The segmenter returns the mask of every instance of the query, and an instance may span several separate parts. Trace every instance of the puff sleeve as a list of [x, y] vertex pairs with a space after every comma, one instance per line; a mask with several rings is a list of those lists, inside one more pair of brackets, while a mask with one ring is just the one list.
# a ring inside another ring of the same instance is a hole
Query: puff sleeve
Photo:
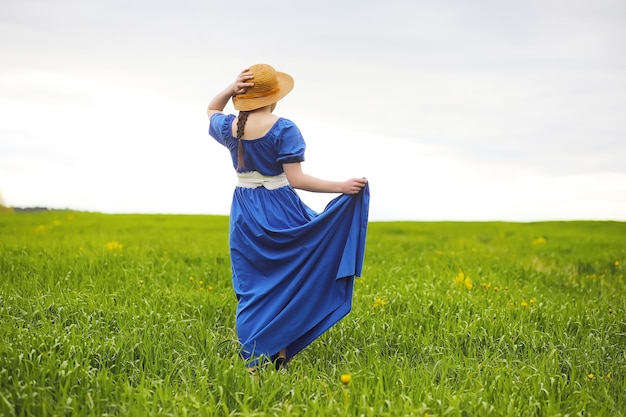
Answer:
[[304, 156], [306, 145], [303, 137], [299, 129], [293, 122], [287, 121], [278, 138], [277, 145], [277, 155], [276, 162], [280, 164], [301, 162], [305, 160]]
[[234, 115], [228, 115], [220, 113], [216, 113], [211, 116], [210, 120], [209, 131], [210, 136], [214, 138], [217, 142], [225, 146], [228, 146], [226, 142], [228, 138], [232, 136], [230, 131]]

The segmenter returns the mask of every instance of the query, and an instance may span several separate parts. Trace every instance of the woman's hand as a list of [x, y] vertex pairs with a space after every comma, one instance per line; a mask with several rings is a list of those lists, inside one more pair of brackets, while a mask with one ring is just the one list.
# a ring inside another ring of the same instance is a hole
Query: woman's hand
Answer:
[[248, 81], [254, 78], [254, 74], [248, 70], [250, 69], [244, 69], [238, 76], [235, 81], [232, 85], [232, 95], [235, 96], [240, 94], [244, 94], [249, 87], [253, 87], [254, 83]]
[[230, 99], [234, 96], [245, 93], [248, 88], [254, 86], [254, 83], [248, 82], [255, 77], [248, 69], [244, 69], [238, 76], [234, 82], [227, 87], [210, 101], [207, 109], [207, 113], [209, 118], [216, 113], [221, 113]]
[[342, 193], [352, 195], [358, 194], [365, 186], [367, 183], [367, 179], [363, 178], [352, 178], [342, 183]]

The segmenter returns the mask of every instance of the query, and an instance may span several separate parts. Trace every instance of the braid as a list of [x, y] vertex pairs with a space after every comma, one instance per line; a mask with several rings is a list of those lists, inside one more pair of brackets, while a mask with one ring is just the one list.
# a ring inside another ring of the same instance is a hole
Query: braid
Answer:
[[237, 127], [237, 134], [236, 136], [238, 140], [238, 153], [237, 170], [243, 169], [245, 167], [244, 158], [244, 151], [243, 144], [241, 139], [244, 133], [245, 126], [248, 116], [250, 112], [248, 111], [240, 111], [238, 116]]

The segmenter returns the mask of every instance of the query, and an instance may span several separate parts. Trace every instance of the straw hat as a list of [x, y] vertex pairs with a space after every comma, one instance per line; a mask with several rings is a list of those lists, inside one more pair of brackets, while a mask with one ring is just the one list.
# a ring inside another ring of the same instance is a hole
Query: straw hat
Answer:
[[251, 111], [277, 102], [291, 91], [294, 85], [294, 79], [288, 74], [276, 71], [272, 66], [265, 64], [257, 64], [250, 67], [249, 70], [255, 76], [251, 81], [255, 85], [247, 89], [246, 93], [235, 96], [232, 98], [235, 109], [241, 111]]

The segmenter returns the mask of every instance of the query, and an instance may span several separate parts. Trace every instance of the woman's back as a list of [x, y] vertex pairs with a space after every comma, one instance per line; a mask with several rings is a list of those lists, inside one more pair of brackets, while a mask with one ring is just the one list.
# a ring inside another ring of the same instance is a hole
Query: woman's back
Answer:
[[[270, 113], [260, 112], [252, 112], [248, 114], [244, 131], [240, 139], [247, 140], [257, 139], [264, 137], [274, 125], [278, 119], [278, 117]], [[237, 135], [239, 116], [237, 116], [232, 125], [232, 133], [235, 138]]]

